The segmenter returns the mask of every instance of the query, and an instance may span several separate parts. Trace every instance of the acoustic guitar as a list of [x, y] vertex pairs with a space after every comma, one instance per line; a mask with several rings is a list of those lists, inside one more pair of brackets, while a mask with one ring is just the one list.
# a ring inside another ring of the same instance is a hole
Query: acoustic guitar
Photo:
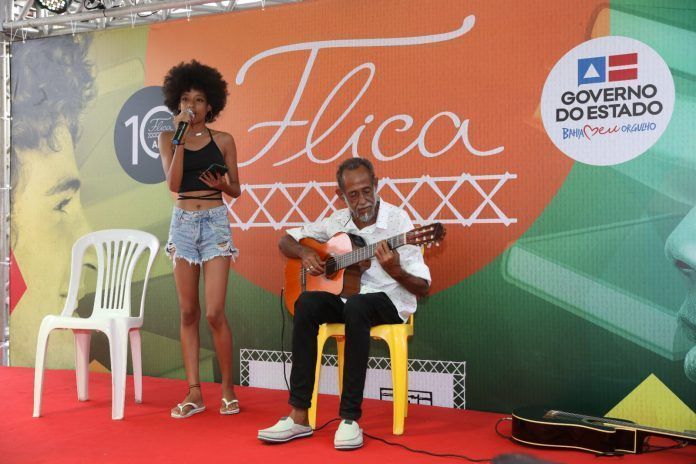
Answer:
[[527, 407], [514, 410], [512, 414], [512, 439], [521, 444], [545, 447], [572, 449], [607, 455], [615, 455], [629, 453], [637, 454], [645, 451], [645, 440], [651, 436], [656, 436], [692, 444], [696, 444], [696, 434], [691, 432], [679, 432], [639, 425], [626, 420], [590, 416], [537, 407]]
[[[303, 268], [301, 259], [288, 258], [285, 268], [284, 283], [284, 296], [286, 307], [290, 313], [294, 315], [294, 306], [297, 299], [303, 291], [324, 291], [345, 297], [359, 293], [361, 275], [370, 265], [370, 260], [375, 254], [375, 250], [378, 244], [365, 245], [361, 237], [340, 232], [324, 243], [308, 238], [302, 239], [299, 243], [314, 250], [325, 263], [325, 273], [315, 277]], [[440, 223], [434, 223], [388, 238], [387, 243], [392, 250], [407, 244], [414, 245], [429, 245], [442, 239], [445, 234], [445, 227]]]

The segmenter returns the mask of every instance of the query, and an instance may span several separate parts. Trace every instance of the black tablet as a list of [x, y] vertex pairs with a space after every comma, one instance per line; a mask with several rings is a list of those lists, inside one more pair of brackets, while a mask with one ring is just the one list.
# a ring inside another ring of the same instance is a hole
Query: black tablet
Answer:
[[203, 175], [209, 172], [213, 174], [214, 175], [223, 175], [227, 173], [228, 169], [226, 166], [215, 163], [213, 163], [200, 175]]

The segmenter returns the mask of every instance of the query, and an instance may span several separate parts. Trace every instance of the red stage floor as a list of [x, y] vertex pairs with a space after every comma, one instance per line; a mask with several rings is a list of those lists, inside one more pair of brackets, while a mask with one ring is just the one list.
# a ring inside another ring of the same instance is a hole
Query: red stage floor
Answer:
[[[340, 452], [333, 449], [332, 442], [337, 423], [331, 424], [311, 437], [282, 445], [264, 445], [256, 439], [257, 429], [269, 426], [288, 411], [285, 392], [243, 387], [237, 389], [243, 413], [233, 416], [222, 416], [217, 413], [219, 402], [219, 384], [203, 384], [203, 391], [209, 410], [185, 420], [174, 420], [169, 417], [169, 409], [180, 400], [186, 389], [186, 382], [155, 378], [144, 378], [144, 404], [135, 404], [132, 398], [132, 380], [129, 376], [125, 420], [111, 421], [110, 375], [92, 373], [90, 384], [91, 401], [77, 402], [74, 371], [47, 371], [45, 377], [42, 418], [32, 418], [33, 370], [25, 368], [0, 368], [2, 432], [0, 436], [0, 460], [3, 464], [48, 462], [53, 463], [204, 463], [240, 462], [245, 463], [342, 463], [391, 462], [410, 463], [467, 462], [461, 459], [448, 459], [416, 454], [367, 438], [361, 451]], [[361, 425], [368, 433], [415, 448], [440, 453], [463, 454], [475, 459], [490, 458], [507, 453], [525, 454], [556, 463], [598, 463], [593, 455], [570, 451], [540, 450], [519, 446], [496, 435], [494, 425], [502, 415], [424, 406], [410, 406], [405, 435], [398, 437], [391, 436], [391, 403], [366, 399]], [[696, 447], [690, 446], [684, 449], [615, 458], [603, 458], [601, 462], [626, 464], [669, 463], [696, 463]], [[322, 396], [320, 400], [319, 425], [334, 417], [338, 402], [335, 396]], [[501, 424], [501, 432], [509, 433], [509, 423]]]

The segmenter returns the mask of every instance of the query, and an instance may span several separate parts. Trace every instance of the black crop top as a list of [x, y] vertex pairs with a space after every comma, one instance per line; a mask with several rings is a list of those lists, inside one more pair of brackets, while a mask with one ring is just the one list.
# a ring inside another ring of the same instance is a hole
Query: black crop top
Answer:
[[208, 186], [199, 179], [199, 176], [213, 163], [225, 165], [224, 158], [219, 148], [213, 139], [210, 129], [207, 129], [211, 139], [209, 143], [199, 150], [191, 150], [184, 148], [183, 173], [179, 193], [194, 191], [208, 190], [219, 191]]

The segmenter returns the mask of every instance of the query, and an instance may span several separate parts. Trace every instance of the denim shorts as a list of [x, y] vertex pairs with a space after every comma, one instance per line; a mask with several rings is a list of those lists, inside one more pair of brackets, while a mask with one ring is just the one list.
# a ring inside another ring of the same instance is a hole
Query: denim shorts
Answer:
[[185, 260], [191, 264], [199, 265], [204, 262], [219, 256], [236, 258], [239, 253], [232, 240], [227, 207], [223, 205], [218, 207], [205, 210], [189, 211], [174, 207], [170, 228], [168, 241], [165, 250], [166, 254], [176, 264], [177, 258]]

